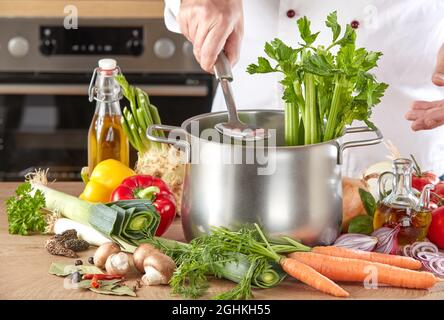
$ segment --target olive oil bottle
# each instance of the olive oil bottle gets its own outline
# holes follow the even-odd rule
[[[381,175],[379,179],[379,183],[380,201],[374,216],[374,230],[384,226],[391,227],[400,226],[400,230],[398,234],[398,244],[403,245],[410,244],[416,241],[422,241],[426,236],[432,217],[430,206],[430,191],[433,186],[429,185],[425,186],[419,199],[411,187],[412,173],[412,162],[408,159],[396,159],[393,163],[393,172],[386,172]],[[392,178],[391,189],[388,196],[386,190],[387,178]]]
[[[120,73],[120,69],[117,65],[115,60],[111,59],[103,59],[99,61],[99,66],[94,71],[91,81],[89,91],[89,97],[90,101],[96,100],[96,109],[89,129],[88,138],[88,167],[90,175],[96,165],[100,162],[107,159],[114,159],[120,161],[126,165],[129,165],[129,147],[128,140],[123,130],[121,123],[121,117],[120,100],[122,96],[121,88],[115,80],[115,76]]]

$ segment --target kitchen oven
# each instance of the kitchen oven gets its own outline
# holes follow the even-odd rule
[[[178,125],[189,117],[210,111],[213,93],[213,83],[212,76],[204,73],[193,58],[192,46],[183,36],[171,33],[165,27],[162,19],[142,20],[133,19],[127,20],[80,20],[78,29],[64,29],[61,19],[0,19],[0,106],[0,179],[5,181],[22,180],[24,174],[36,168],[50,168],[50,177],[59,180],[76,180],[80,178],[80,169],[87,164],[87,134],[96,103],[88,101],[87,90],[92,72],[100,58],[109,57],[116,59],[127,79],[148,92],[152,103],[158,107],[163,123]],[[122,100],[120,106],[124,106],[128,101]]]

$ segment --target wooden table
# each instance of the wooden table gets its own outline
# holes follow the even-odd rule
[[[143,287],[137,291],[138,298],[100,295],[89,291],[63,289],[63,279],[47,273],[51,262],[73,263],[74,259],[49,255],[44,248],[44,244],[48,236],[40,235],[25,236],[9,235],[7,231],[7,223],[4,200],[13,193],[17,183],[0,183],[0,199],[1,203],[0,216],[0,299],[179,299],[179,297],[171,296],[169,286]],[[354,284],[342,284],[345,289],[351,293],[351,299],[433,299],[444,300],[444,287],[438,287],[429,291],[400,289],[384,287],[377,289],[365,289],[362,285]],[[258,299],[333,299],[330,296],[320,293],[293,279],[287,279],[279,286],[271,289],[261,290],[254,290],[254,296]],[[207,298],[222,291],[227,290],[233,286],[231,282],[223,280],[213,280]],[[82,187],[81,183],[55,183],[54,187],[62,191],[78,195]],[[179,218],[178,218],[165,236],[179,240],[183,240],[183,236]],[[86,263],[88,257],[93,255],[94,249],[80,254],[80,258]],[[137,278],[137,274],[130,275],[129,284]]]

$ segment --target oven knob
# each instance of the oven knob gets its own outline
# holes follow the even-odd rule
[[[161,59],[166,59],[170,58],[174,55],[175,51],[175,45],[173,41],[171,39],[167,38],[160,38],[155,42],[154,47],[153,49],[156,56],[157,57]]]
[[[128,40],[126,45],[127,47],[128,52],[135,56],[138,56],[142,54],[143,52],[143,45],[142,41],[137,39],[132,39],[134,40]]]
[[[50,39],[46,39],[42,41],[40,45],[40,52],[44,55],[48,56],[52,54],[54,52],[55,48],[55,46],[54,41],[51,41]]]
[[[190,58],[194,57],[193,48],[193,46],[191,42],[187,41],[183,42],[182,51],[185,56]]]
[[[8,50],[9,52],[12,56],[17,58],[26,56],[29,50],[29,44],[28,40],[24,38],[19,36],[20,37],[15,37],[10,39],[8,43]]]

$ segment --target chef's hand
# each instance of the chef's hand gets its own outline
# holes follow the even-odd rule
[[[406,119],[412,121],[411,128],[415,131],[432,129],[442,125],[444,125],[444,100],[430,102],[426,101],[414,101],[409,112],[406,115]],[[444,44],[440,49],[438,54],[436,67],[432,77],[432,81],[435,85],[444,87]]]
[[[232,65],[236,63],[238,59],[240,50],[240,45],[243,34],[243,15],[242,0],[182,0],[178,17],[179,25],[183,34],[193,45],[194,54],[201,67],[208,72],[212,73],[218,53],[224,49],[227,56]]]

